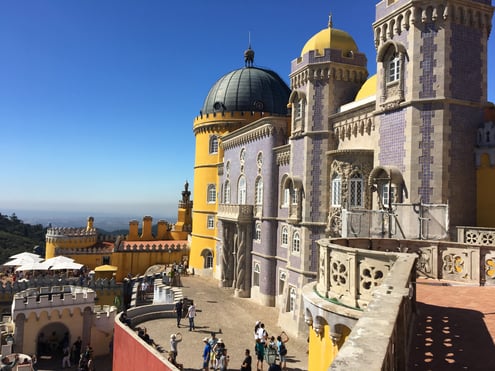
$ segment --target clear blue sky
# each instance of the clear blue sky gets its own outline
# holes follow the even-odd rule
[[[0,211],[13,208],[20,216],[25,209],[81,211],[89,214],[106,211],[112,214],[135,215],[175,215],[177,202],[186,179],[193,183],[194,150],[193,119],[197,115],[210,88],[221,75],[243,66],[243,53],[247,46],[250,32],[256,66],[273,69],[287,82],[291,60],[295,59],[308,39],[327,25],[329,12],[333,14],[333,27],[349,32],[355,39],[359,49],[367,54],[370,75],[376,71],[371,24],[375,14],[375,1],[269,0],[262,1],[214,0],[173,1],[159,0],[5,0],[0,2],[0,144],[1,152]],[[493,41],[490,41],[490,65],[493,60]],[[488,98],[495,97],[491,90]]]

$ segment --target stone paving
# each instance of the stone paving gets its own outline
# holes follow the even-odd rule
[[[254,363],[253,371],[257,368],[254,354],[254,327],[257,320],[263,322],[269,335],[277,336],[284,330],[277,325],[277,309],[254,304],[250,299],[233,297],[233,289],[218,288],[218,281],[204,277],[192,276],[182,277],[183,292],[184,296],[195,301],[197,312],[195,323],[195,331],[188,331],[188,318],[182,320],[180,329],[176,327],[176,318],[155,320],[142,323],[152,338],[166,349],[170,349],[170,334],[180,332],[184,338],[178,347],[178,361],[184,365],[184,370],[200,370],[202,364],[203,338],[209,336],[212,331],[217,332],[217,337],[222,339],[226,345],[230,359],[229,370],[239,370],[244,358],[244,350],[250,348]],[[288,370],[307,370],[307,340],[291,338],[286,344],[288,349],[287,366]],[[265,363],[263,370],[269,369]]]

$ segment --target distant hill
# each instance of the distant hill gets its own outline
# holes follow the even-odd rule
[[[21,252],[34,252],[43,255],[44,253],[45,239],[46,229],[40,224],[33,225],[24,223],[22,220],[18,219],[15,213],[10,216],[4,215],[0,213],[0,264],[5,263],[8,259],[11,256]],[[35,251],[35,246],[38,246],[37,251]]]

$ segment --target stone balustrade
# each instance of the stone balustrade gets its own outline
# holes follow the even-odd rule
[[[305,321],[312,329],[318,337],[329,337],[332,344],[339,349],[331,365],[332,370],[348,369],[353,370],[368,369],[385,370],[406,369],[412,318],[414,314],[416,265],[417,254],[406,253],[398,249],[390,249],[389,240],[342,239],[334,240],[324,239],[317,241],[320,247],[318,277],[317,283],[311,283],[303,286],[303,295],[305,310]],[[311,347],[314,350],[327,353],[328,349]]]
[[[475,227],[457,226],[457,238],[458,242],[472,245],[485,246],[490,246],[495,247],[495,229],[491,228]]]
[[[467,243],[432,240],[415,240],[368,238],[337,238],[329,240],[336,244],[350,247],[378,251],[415,253],[418,257],[416,268],[418,276],[429,278],[445,280],[468,284],[489,285],[495,285],[495,246],[474,245]]]

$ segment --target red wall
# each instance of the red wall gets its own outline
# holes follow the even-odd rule
[[[170,371],[177,370],[174,366],[170,365],[163,355],[151,349],[147,346],[138,338],[136,333],[130,328],[121,323],[119,320],[116,320],[114,327],[113,364],[112,371],[134,371],[138,370],[157,371]]]

